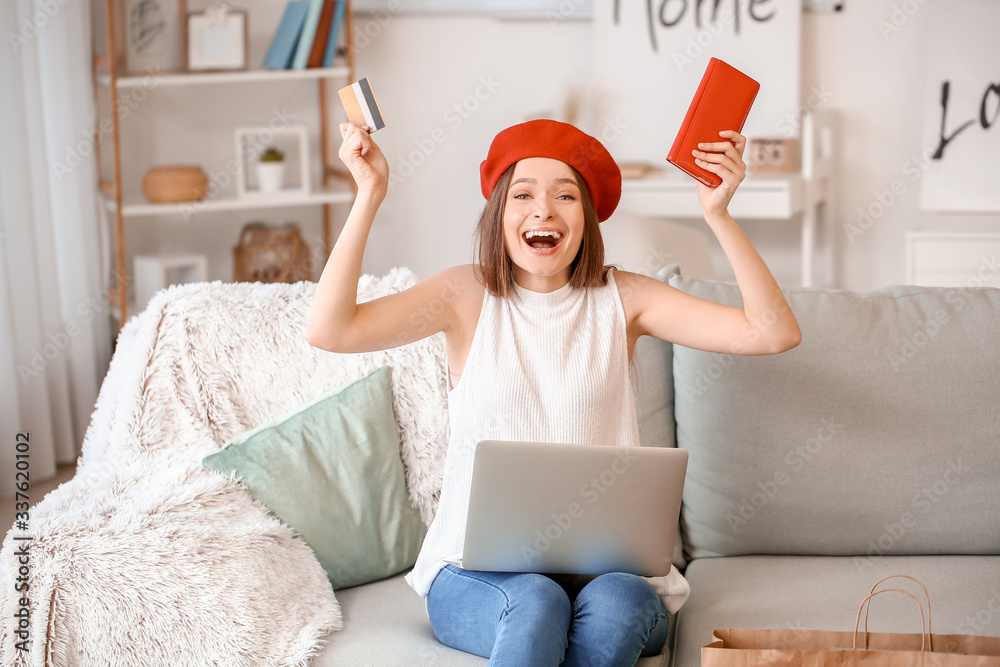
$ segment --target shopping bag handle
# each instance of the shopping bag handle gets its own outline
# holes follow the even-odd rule
[[[884,577],[874,584],[870,593],[874,593],[877,587],[883,582],[892,578],[907,578],[917,583],[923,591],[927,604],[927,627],[928,649],[933,652],[932,618],[931,605],[928,591],[922,582],[913,576],[902,574],[895,574]],[[868,623],[868,614],[870,611],[870,601],[865,616],[865,630],[867,633]]]
[[[870,608],[870,600],[874,597],[880,594],[890,592],[899,592],[904,594],[914,600],[920,610],[921,624],[921,652],[926,651],[926,636],[924,633],[924,615],[922,606],[917,598],[907,591],[896,588],[886,588],[870,594],[865,598],[859,607],[854,634],[852,646],[852,650],[857,650],[857,635],[860,624],[861,612],[865,607],[866,603]],[[868,631],[866,626],[864,633],[864,650],[868,650]]]

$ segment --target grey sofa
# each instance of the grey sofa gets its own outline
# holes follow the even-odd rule
[[[705,353],[643,337],[636,348],[636,392],[643,445],[685,447],[690,455],[681,520],[682,547],[674,557],[692,586],[690,598],[676,616],[666,652],[639,664],[694,666],[716,627],[852,630],[859,603],[880,577],[899,572],[926,582],[933,604],[934,633],[1000,634],[1000,289],[891,287],[866,294],[792,287],[785,292],[803,330],[802,344],[781,356],[745,357]],[[161,293],[123,330],[88,433],[76,476],[33,507],[33,664],[179,665],[209,646],[220,665],[484,665],[488,661],[441,646],[430,629],[422,601],[399,575],[333,593],[308,549],[238,487],[199,464],[228,439],[381,365],[393,365],[394,396],[410,489],[430,498],[438,458],[425,478],[414,478],[413,440],[443,444],[444,405],[422,412],[413,405],[413,392],[437,396],[444,386],[443,347],[431,341],[372,355],[331,355],[307,346],[303,327],[313,291],[310,284],[262,286],[214,284],[173,288]],[[919,633],[913,601],[879,598],[873,610],[872,629]],[[665,270],[660,278],[689,293],[734,305],[740,297],[734,285],[682,277]],[[28,664],[28,657],[13,650],[9,626],[0,627],[0,664]],[[10,533],[0,554],[3,574],[12,581],[18,566]],[[238,619],[205,635],[207,616]],[[198,582],[173,588],[149,583],[192,576]],[[9,612],[19,604],[10,587],[0,602]],[[400,289],[408,283],[398,274],[378,289]],[[258,632],[280,619],[281,634]],[[125,562],[119,554],[126,541],[135,551]],[[270,554],[262,566],[251,554]],[[406,384],[399,365],[410,364]]]
[[[932,600],[933,632],[1000,636],[1000,290],[988,288],[928,288],[895,286],[867,293],[803,288],[785,290],[804,335],[799,347],[778,356],[748,357],[705,353],[643,337],[636,352],[642,444],[686,447],[690,456],[682,513],[683,563],[692,592],[676,619],[668,653],[638,664],[699,665],[701,647],[710,642],[716,627],[853,630],[858,606],[874,583],[888,574],[908,574],[925,582]],[[316,666],[347,664],[486,664],[481,660],[442,647],[430,635],[422,604],[398,577],[338,593],[346,626],[315,659]],[[872,609],[872,630],[919,633],[919,616],[909,600],[882,595]],[[661,277],[686,292],[728,304],[739,304],[739,293],[732,284],[687,278],[665,271]]]

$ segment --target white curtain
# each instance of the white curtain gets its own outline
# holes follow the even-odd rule
[[[9,497],[14,493],[17,433],[29,433],[30,484],[54,476],[57,464],[75,462],[108,363],[114,331],[110,331],[106,230],[96,202],[97,170],[94,147],[95,109],[91,67],[90,0],[3,0],[0,4],[0,33],[6,43],[0,46],[0,198],[0,425],[0,496]],[[41,500],[29,494],[30,502]]]

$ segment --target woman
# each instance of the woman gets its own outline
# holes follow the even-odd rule
[[[638,446],[638,432],[628,367],[637,337],[647,335],[702,350],[743,354],[774,354],[794,347],[801,340],[798,325],[769,270],[730,216],[726,206],[745,174],[743,136],[733,131],[720,132],[720,141],[700,145],[696,163],[723,178],[719,187],[697,186],[702,211],[731,263],[743,297],[744,307],[730,307],[693,297],[652,278],[604,266],[603,242],[598,225],[613,213],[621,194],[620,170],[600,142],[568,124],[539,119],[508,128],[497,135],[479,172],[486,203],[478,225],[478,262],[441,271],[402,292],[361,304],[355,302],[362,258],[374,216],[387,191],[389,165],[365,128],[343,123],[340,156],[358,183],[358,196],[318,284],[308,323],[308,342],[323,349],[344,353],[385,349],[444,332],[448,360],[450,437],[439,506],[408,582],[424,598],[434,633],[444,645],[491,658],[490,665],[623,665],[662,651],[669,617],[686,599],[688,588],[678,571],[654,580],[617,572],[594,577],[553,577],[540,574],[477,572],[460,569],[475,444],[484,439]]]

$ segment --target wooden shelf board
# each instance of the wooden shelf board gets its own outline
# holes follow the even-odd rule
[[[306,194],[297,193],[277,194],[254,194],[239,198],[235,197],[220,197],[193,202],[158,204],[148,203],[139,196],[129,197],[123,204],[123,214],[125,218],[158,215],[194,215],[210,212],[292,207],[353,202],[353,191],[340,189],[335,190],[323,189]],[[115,207],[114,198],[105,198],[105,204],[110,212],[114,213]]]
[[[245,83],[277,81],[310,80],[348,76],[350,70],[345,66],[309,68],[298,70],[277,70],[257,69],[226,72],[200,72],[156,73],[117,77],[117,89],[144,88],[153,88],[169,86],[181,86],[232,83]],[[105,72],[100,72],[96,78],[101,86],[110,86],[110,76]]]

